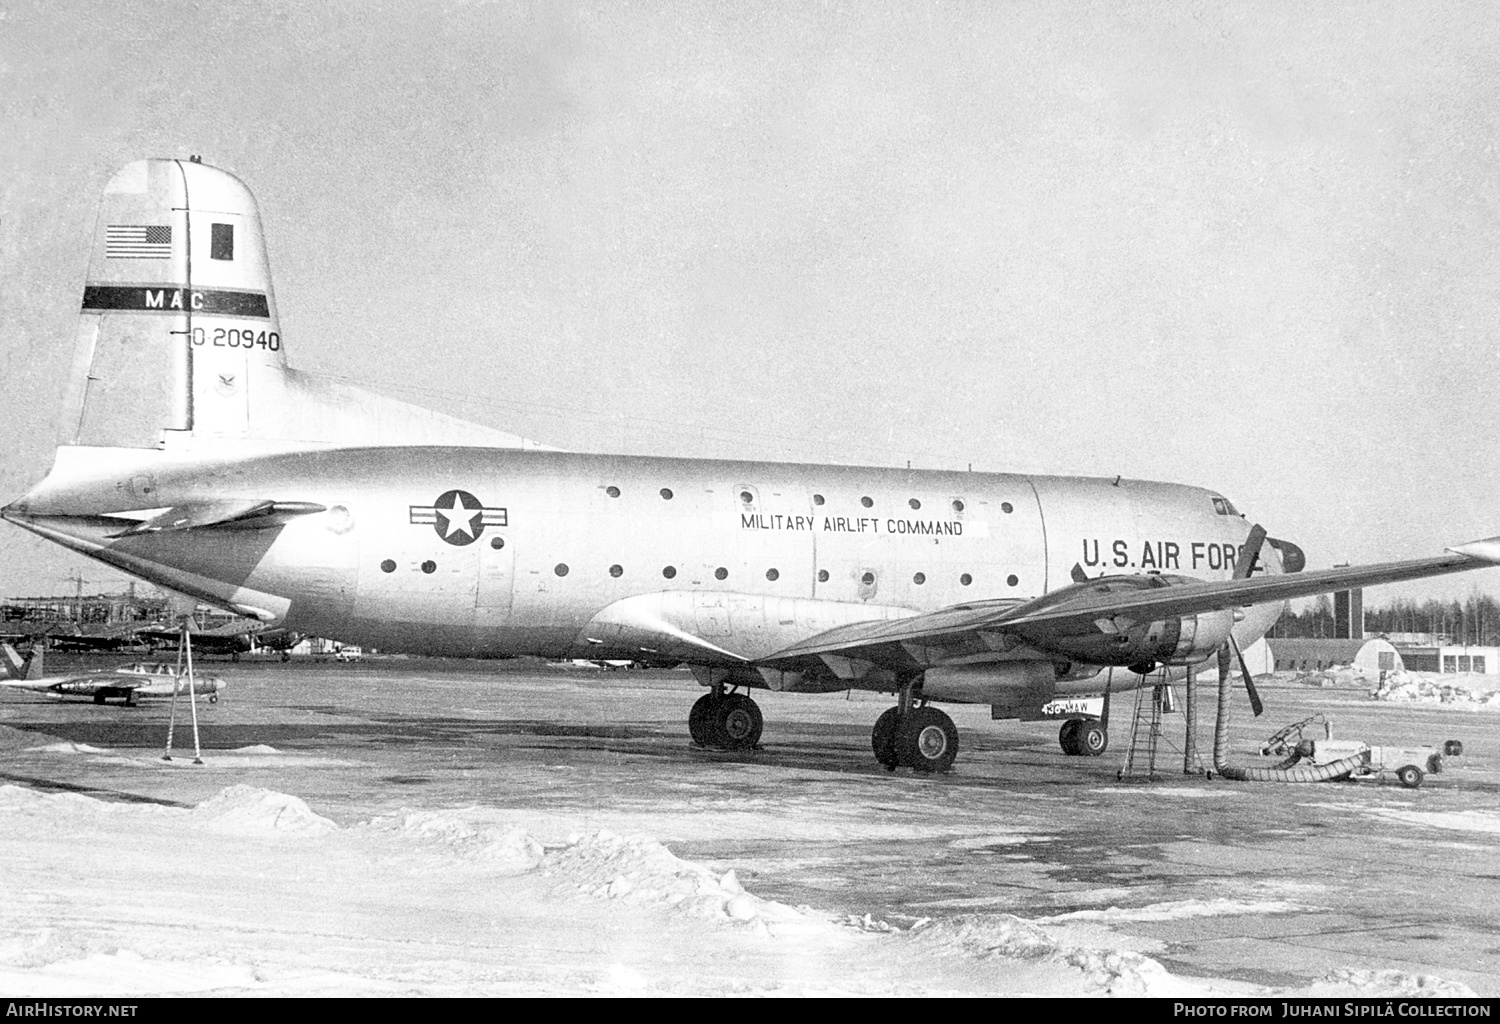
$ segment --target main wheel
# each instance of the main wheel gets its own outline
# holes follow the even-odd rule
[[[750,698],[742,694],[728,694],[713,706],[711,718],[714,745],[730,750],[754,749],[760,738],[763,726],[763,718],[757,704]]]
[[[895,744],[896,729],[898,718],[898,708],[892,707],[879,716],[872,730],[872,745],[875,757],[879,763],[888,769],[894,770],[899,764]]]
[[[1108,748],[1108,734],[1099,721],[1092,721],[1080,720],[1079,728],[1075,734],[1075,739],[1079,754],[1087,756],[1101,756]]]
[[[714,700],[714,694],[709,692],[700,697],[693,705],[690,711],[688,721],[691,738],[698,747],[705,747],[709,745],[712,739],[710,726],[711,710]]]
[[[959,740],[956,726],[946,714],[936,708],[923,707],[913,709],[897,723],[895,747],[899,763],[910,767],[919,772],[945,772],[951,769],[958,752]]]
[[[1398,769],[1396,775],[1402,786],[1409,788],[1417,788],[1421,786],[1424,777],[1422,771],[1414,765],[1407,765]]]
[[[1078,731],[1081,721],[1077,719],[1069,719],[1062,724],[1059,735],[1059,740],[1062,751],[1068,756],[1076,756],[1080,754],[1077,741]]]

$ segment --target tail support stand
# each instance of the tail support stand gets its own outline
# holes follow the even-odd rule
[[[175,714],[177,699],[184,676],[184,662],[193,727],[194,755],[193,764],[202,765],[198,720],[196,710],[196,687],[192,663],[190,634],[186,619],[182,624],[179,642],[177,669],[173,684],[173,690],[169,716],[169,724],[166,749],[162,759],[171,762],[175,722]]]

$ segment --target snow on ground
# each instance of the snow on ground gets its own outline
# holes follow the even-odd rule
[[[1113,924],[1234,915],[1272,915],[1302,909],[1289,901],[1214,899],[1079,911],[1031,920],[1006,913],[968,913],[901,926],[869,917],[842,920],[807,906],[796,908],[749,893],[736,876],[678,856],[649,836],[595,830],[546,848],[526,830],[497,823],[482,808],[434,811],[409,808],[342,827],[292,795],[236,784],[191,808],[108,801],[0,785],[0,891],[8,894],[0,925],[0,995],[26,997],[194,994],[877,994],[1071,994],[1185,996],[1266,994],[1268,989],[1242,982],[1181,978],[1152,957],[1164,944],[1116,932]],[[1461,987],[1426,976],[1346,971],[1319,980],[1317,991],[1350,994],[1460,994]],[[1015,837],[995,834],[985,841],[1003,847]]]
[[[710,986],[709,993],[747,991],[919,993],[1021,991],[1106,994],[1243,993],[1247,986],[1184,980],[1098,929],[1091,946],[1060,940],[1064,932],[1005,914],[973,914],[904,931],[881,921],[841,922],[810,908],[795,908],[749,893],[734,875],[679,857],[650,837],[597,831],[548,850],[524,831],[476,823],[460,811],[407,810],[342,828],[290,795],[244,785],[231,786],[192,808],[110,802],[76,794],[46,794],[0,785],[2,833],[28,852],[2,851],[0,874],[10,906],[0,921],[0,993],[10,996],[142,995],[188,993],[323,994],[565,992],[702,992],[701,979],[685,990],[681,965],[706,948],[759,968]],[[898,966],[908,957],[924,965],[905,976]],[[916,988],[902,977],[928,979]]]

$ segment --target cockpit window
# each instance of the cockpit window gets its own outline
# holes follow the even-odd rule
[[[1234,515],[1238,517],[1239,513],[1230,501],[1221,497],[1215,496],[1212,499],[1216,513],[1220,515]]]

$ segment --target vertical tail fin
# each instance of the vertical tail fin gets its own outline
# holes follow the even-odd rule
[[[62,443],[114,447],[160,447],[174,434],[238,435],[247,431],[250,395],[259,378],[281,378],[286,365],[257,208],[249,190],[232,174],[191,161],[152,158],[127,165],[106,186],[96,227],[80,319],[68,414],[64,418]]]
[[[41,678],[43,674],[43,642],[38,638],[33,641],[31,649],[27,657],[23,660],[14,647],[7,643],[0,644],[0,667],[5,671],[5,678],[21,680],[32,680]]]
[[[538,448],[533,441],[345,385],[315,380],[288,368],[257,205],[249,189],[233,174],[192,160],[148,159],[126,165],[106,185],[95,231],[60,442],[64,446],[143,449],[209,447],[222,452],[225,442],[246,441],[259,448],[315,445],[448,444]]]

